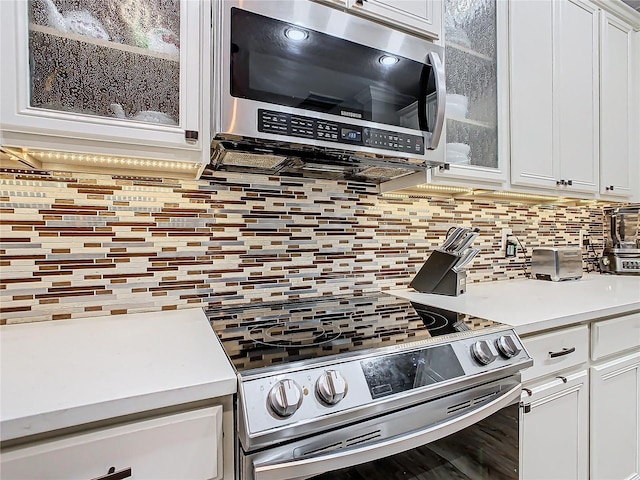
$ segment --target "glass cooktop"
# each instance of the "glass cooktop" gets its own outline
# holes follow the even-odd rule
[[[297,362],[302,362],[335,355],[344,355],[425,340],[444,335],[466,334],[470,331],[503,325],[488,320],[472,319],[452,312],[418,304],[384,293],[374,293],[355,296],[322,297],[284,302],[266,303],[209,309],[206,313],[226,352],[238,372],[243,372]]]

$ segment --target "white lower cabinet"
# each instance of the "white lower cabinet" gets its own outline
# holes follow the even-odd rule
[[[223,478],[222,418],[223,406],[213,406],[125,424],[3,450],[1,455],[0,468],[3,480],[23,480],[98,479],[104,480],[127,479],[205,480]]]
[[[640,479],[640,312],[634,313],[591,323],[590,411],[590,471],[592,480],[621,480]]]
[[[590,367],[591,368],[590,417],[591,427],[590,434],[591,480],[617,480],[640,479],[640,352]]]
[[[580,325],[523,338],[523,344],[533,359],[535,364],[523,372],[524,386],[523,390],[520,428],[521,436],[521,463],[520,479],[525,480],[575,480],[587,478],[589,465],[588,460],[588,395],[589,325]]]
[[[527,387],[523,395],[523,405],[521,423],[521,480],[556,480],[585,479],[588,474],[588,377],[587,369],[562,377],[553,377],[534,386]]]
[[[520,480],[640,480],[640,311],[630,314],[534,335],[523,338],[523,344],[534,360],[534,365],[523,372],[523,387],[520,429],[521,455]]]

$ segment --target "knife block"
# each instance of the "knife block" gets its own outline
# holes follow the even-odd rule
[[[457,296],[466,292],[466,271],[455,272],[451,269],[461,257],[450,253],[434,250],[415,276],[409,286],[422,293],[429,293],[453,296]]]

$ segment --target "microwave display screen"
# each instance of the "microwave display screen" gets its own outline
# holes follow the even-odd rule
[[[233,7],[231,11],[231,35],[230,94],[235,97],[334,115],[345,120],[355,119],[423,131],[430,131],[436,121],[436,96],[435,73],[425,54],[424,63],[392,54],[327,34]],[[362,133],[356,130],[342,129],[340,133],[341,140],[360,142]]]
[[[341,137],[343,140],[347,140],[360,142],[362,138],[362,134],[361,131],[350,129],[342,128],[341,131]]]

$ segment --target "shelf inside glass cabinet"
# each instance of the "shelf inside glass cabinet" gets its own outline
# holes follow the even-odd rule
[[[40,32],[48,35],[52,35],[77,41],[113,49],[125,51],[140,55],[144,55],[162,59],[175,62],[179,62],[179,55],[174,55],[160,52],[156,52],[145,48],[119,43],[67,32],[63,32],[47,26],[31,23],[30,26],[30,31]]]

